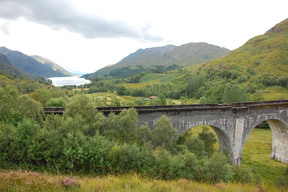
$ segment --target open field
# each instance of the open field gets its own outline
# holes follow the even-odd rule
[[[244,147],[242,158],[243,158],[243,165],[249,167],[252,171],[255,176],[259,177],[260,181],[265,183],[274,184],[277,178],[283,176],[284,173],[288,165],[274,160],[270,158],[270,154],[272,138],[272,133],[270,129],[254,129],[249,136],[247,141]]]
[[[288,89],[286,88],[285,88],[278,86],[272,86],[274,87],[269,87],[265,89],[260,91],[260,92],[263,96],[265,99],[266,100],[279,100],[288,99]]]

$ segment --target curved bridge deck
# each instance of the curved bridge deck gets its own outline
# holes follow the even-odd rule
[[[178,105],[150,106],[133,106],[111,107],[97,107],[96,109],[106,115],[113,113],[118,114],[125,109],[134,108],[137,110],[139,118],[139,125],[147,125],[153,129],[156,119],[164,115],[170,118],[173,125],[178,131],[181,134],[196,126],[203,125],[210,125],[213,129],[218,137],[220,146],[220,151],[224,149],[230,151],[231,163],[234,164],[241,164],[243,147],[251,131],[260,123],[266,120],[272,130],[272,143],[271,158],[278,160],[282,162],[288,163],[288,100],[278,100],[276,101],[249,102],[226,104],[214,104]],[[45,107],[44,109],[46,114],[63,114],[65,108],[61,107]]]
[[[175,111],[196,110],[203,110],[224,109],[229,109],[238,110],[252,108],[258,108],[266,106],[288,105],[288,100],[274,100],[276,101],[272,101],[250,102],[243,102],[228,104],[202,104],[180,105],[167,105],[145,106],[125,106],[115,107],[111,106],[107,107],[96,107],[97,110],[102,113],[107,114],[114,112],[116,115],[125,109],[134,108],[139,112],[168,111]],[[64,107],[44,107],[44,110],[46,114],[63,114],[63,113],[65,109]]]

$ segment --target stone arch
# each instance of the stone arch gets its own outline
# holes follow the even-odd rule
[[[272,144],[270,156],[271,158],[281,162],[288,163],[288,122],[281,118],[277,117],[271,118],[267,118],[263,117],[251,124],[252,125],[248,128],[246,133],[244,133],[243,138],[241,153],[242,155],[242,151],[245,143],[252,130],[254,130],[257,125],[265,121],[268,123],[272,131]]]
[[[204,124],[197,124],[197,126],[203,126],[210,126],[213,130],[217,136],[219,143],[219,151],[221,152],[225,150],[231,153],[232,149],[231,138],[227,133],[223,127],[215,125],[213,125],[206,123],[202,123]],[[196,126],[193,126],[185,130],[185,132],[192,129]]]

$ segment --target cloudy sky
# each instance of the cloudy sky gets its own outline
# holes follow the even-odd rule
[[[288,17],[288,0],[282,0],[155,0],[28,0],[0,0],[0,45],[13,50],[17,50],[29,55],[40,55],[57,63],[66,68],[82,71],[86,73],[94,72],[107,65],[116,63],[124,57],[140,48],[146,48],[171,44],[180,45],[192,42],[206,42],[233,50],[239,47],[252,37],[262,34],[275,25]]]

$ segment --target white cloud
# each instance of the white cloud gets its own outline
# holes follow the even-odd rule
[[[276,24],[287,18],[287,0],[276,0],[272,2],[268,0],[244,0],[240,1],[222,0],[196,0],[141,0],[107,0],[103,1],[95,0],[0,0],[0,45],[29,54],[37,54],[48,58],[63,66],[88,72],[92,72],[109,64],[116,63],[124,57],[140,48],[172,44],[179,45],[191,42],[205,42],[232,49],[239,47],[252,37],[262,34]]]

